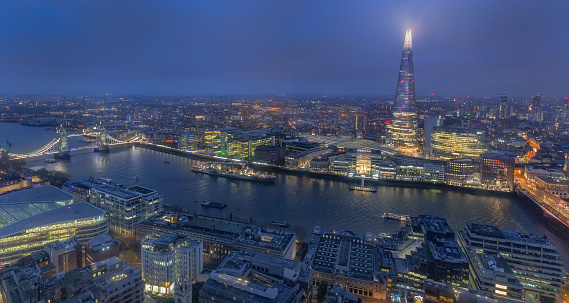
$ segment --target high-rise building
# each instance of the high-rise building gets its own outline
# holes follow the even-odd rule
[[[392,121],[389,127],[389,134],[390,144],[404,152],[415,153],[419,150],[419,139],[417,115],[414,76],[412,48],[412,41],[411,30],[407,30],[403,49],[395,100],[393,111]]]
[[[423,129],[424,137],[424,150],[426,153],[430,153],[432,148],[432,135],[434,128],[443,126],[443,121],[441,116],[437,116],[439,117],[425,117],[424,122],[424,131]]]
[[[541,116],[541,100],[542,98],[540,94],[538,92],[536,95],[532,97],[532,101],[531,112],[533,121],[540,122],[542,121]]]
[[[508,119],[509,117],[509,112],[507,104],[507,96],[506,94],[502,94],[500,95],[501,101],[499,115],[500,113],[500,119]]]
[[[181,287],[186,289],[180,293],[183,295],[179,302],[176,297],[175,302],[191,303],[191,285],[196,281],[199,274],[203,269],[203,243],[197,240],[193,240],[186,237],[168,233],[159,235],[157,234],[149,234],[145,236],[141,242],[141,258],[143,278],[146,284],[145,289],[149,292],[166,295],[175,295],[177,290]]]
[[[479,158],[481,154],[487,152],[488,150],[485,140],[485,136],[484,131],[459,128],[454,128],[445,127],[441,128],[435,128],[432,134],[432,151],[433,157],[444,160],[464,158]]]
[[[569,120],[569,98],[565,98],[564,101],[564,118],[566,122],[569,121],[568,118]]]

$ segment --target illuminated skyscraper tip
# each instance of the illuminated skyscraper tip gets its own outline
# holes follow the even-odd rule
[[[399,149],[412,153],[417,152],[419,148],[418,139],[418,128],[416,104],[414,77],[413,56],[411,47],[412,45],[412,39],[411,30],[407,30],[402,55],[396,93],[395,101],[393,111],[393,116],[389,131],[390,135],[390,144]]]
[[[412,48],[412,36],[411,29],[407,29],[409,30],[406,30],[406,33],[404,47],[406,50],[407,48],[410,49]]]

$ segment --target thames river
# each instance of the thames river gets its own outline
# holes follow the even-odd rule
[[[518,197],[499,197],[469,194],[450,190],[423,189],[381,186],[376,193],[349,191],[346,183],[332,180],[313,179],[305,176],[277,174],[277,184],[267,184],[221,178],[192,172],[191,167],[204,162],[138,147],[112,146],[109,154],[100,154],[87,150],[74,151],[70,159],[51,164],[43,162],[46,157],[39,157],[27,160],[27,166],[33,169],[43,168],[59,170],[67,173],[73,178],[96,176],[109,177],[116,183],[127,185],[139,184],[156,190],[163,194],[167,204],[180,206],[194,213],[218,217],[231,215],[235,218],[246,220],[250,217],[257,222],[267,222],[272,220],[287,221],[296,232],[302,230],[309,234],[315,224],[319,223],[325,230],[338,229],[349,230],[361,235],[367,232],[375,234],[398,231],[402,223],[383,219],[381,214],[388,212],[412,215],[429,214],[446,218],[450,226],[456,231],[462,228],[466,222],[471,222],[495,225],[505,230],[544,234],[556,244],[565,262],[565,268],[569,267],[569,244],[564,229],[555,224],[526,200]],[[6,148],[6,139],[12,143],[11,152],[16,153],[30,152],[46,144],[56,136],[54,132],[39,128],[10,123],[0,123],[0,146]],[[228,207],[222,210],[200,207],[202,199],[226,203]],[[82,144],[74,137],[70,146]]]

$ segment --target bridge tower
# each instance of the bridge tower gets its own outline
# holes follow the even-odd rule
[[[106,141],[106,130],[104,126],[100,124],[97,128],[98,132],[96,136],[96,143],[95,141],[96,146],[94,148],[94,152],[109,152],[109,147]]]
[[[58,151],[59,152],[54,155],[54,158],[63,159],[69,158],[70,157],[70,153],[68,145],[67,136],[67,134],[63,127],[59,126],[56,130],[57,137],[59,141],[57,145]]]

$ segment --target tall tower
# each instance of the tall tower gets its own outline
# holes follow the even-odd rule
[[[419,151],[419,140],[415,90],[413,61],[412,48],[412,41],[411,30],[407,30],[403,49],[397,86],[395,102],[393,112],[392,122],[389,129],[390,144],[404,152],[415,153]]]
[[[565,111],[563,112],[565,119],[565,121],[566,123],[569,118],[569,98],[565,98]]]
[[[501,101],[500,108],[500,118],[503,119],[508,119],[508,112],[507,99],[507,95],[505,94],[500,94]]]
[[[538,92],[532,99],[532,112],[534,121],[539,122],[541,122],[540,111],[541,113],[541,100],[542,98]]]

